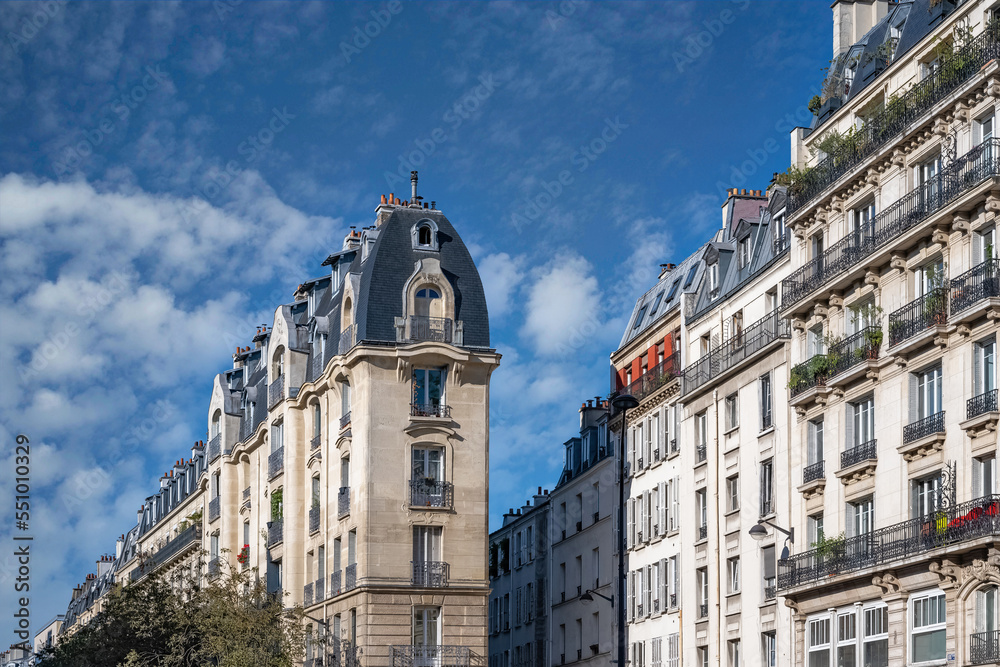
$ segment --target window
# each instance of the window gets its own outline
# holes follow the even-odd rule
[[[270,453],[274,453],[283,448],[283,423],[272,424],[271,431]]]
[[[726,487],[727,511],[731,512],[738,510],[740,505],[739,490],[739,479],[738,475],[727,478]]]
[[[996,478],[996,460],[995,456],[986,456],[973,459],[973,497],[978,498],[991,495],[997,493]]]
[[[910,660],[915,663],[945,659],[946,615],[946,597],[943,591],[933,591],[922,595],[910,597],[911,627]]]
[[[342,418],[348,416],[351,411],[351,388],[349,383],[345,381],[340,383],[341,395],[341,414]]]
[[[774,544],[761,548],[762,581],[763,585],[763,600],[770,600],[776,598],[776,572],[775,549]]]
[[[847,532],[849,537],[864,535],[872,532],[874,528],[874,504],[872,496],[858,501],[847,504]]]
[[[808,430],[807,455],[807,462],[809,466],[824,461],[824,423],[822,418],[815,420],[809,421],[807,426]]]
[[[707,456],[707,413],[703,412],[695,416],[696,458],[696,462],[700,463],[706,460]]]
[[[412,403],[416,406],[421,406],[421,409],[436,413],[435,409],[444,403],[444,369],[420,369],[414,368],[412,374]]]
[[[996,345],[994,337],[989,339],[977,342],[974,349],[974,397],[996,390],[996,370],[995,357]]]
[[[667,636],[667,667],[680,667],[680,646],[679,633],[674,633]]]
[[[871,395],[856,402],[849,404],[848,413],[847,436],[848,449],[870,442],[875,439],[874,432],[874,400]]]
[[[443,483],[444,459],[444,449],[436,447],[414,447],[412,451],[411,470],[411,503],[439,507],[444,506],[444,497],[445,487]],[[426,502],[417,502],[421,500]]]
[[[707,538],[707,498],[706,489],[703,488],[696,491],[696,506],[698,514],[698,533],[695,539],[703,539]]]
[[[738,394],[733,394],[725,398],[725,425],[727,431],[737,428],[739,425]]]
[[[775,511],[773,499],[773,463],[772,458],[762,462],[760,468],[760,516],[764,517],[771,514]]]
[[[313,404],[312,417],[313,415],[313,437],[318,438],[321,434],[322,424],[320,404],[318,402]]]
[[[677,279],[672,285],[668,293],[666,298],[668,302],[672,300],[680,284],[680,279]]]
[[[887,607],[881,604],[880,606],[864,608],[862,612],[863,620],[863,644],[862,648],[864,665],[874,667],[888,667],[888,626]]]
[[[349,488],[350,484],[350,459],[348,455],[341,458],[341,488]]]
[[[824,534],[824,521],[822,513],[817,513],[807,517],[807,531],[808,543],[810,547],[814,547],[823,540]]]
[[[431,228],[425,224],[418,227],[418,245],[423,246],[430,246],[432,242]]]
[[[777,663],[776,658],[776,633],[772,631],[762,633],[762,663],[764,667],[776,667]]]
[[[412,646],[437,646],[441,645],[440,624],[440,607],[413,607]]]
[[[817,258],[823,254],[824,248],[824,238],[821,232],[810,237],[811,257],[813,259]]]
[[[719,284],[719,266],[717,262],[709,265],[709,277],[710,295],[713,299],[718,294]]]
[[[311,478],[311,508],[319,508],[321,499],[320,482],[320,478],[318,475]]]
[[[706,568],[699,568],[697,572],[698,595],[700,607],[698,617],[703,618],[708,617],[708,573]]]
[[[809,621],[807,633],[808,643],[808,667],[830,667],[830,618],[817,618]]]
[[[992,111],[987,115],[976,120],[974,127],[975,135],[974,140],[977,144],[992,140],[994,132],[994,117]]]
[[[658,308],[660,304],[664,293],[661,290],[657,295],[650,309],[650,316],[656,313]]]
[[[807,330],[807,339],[806,337],[807,349],[806,356],[810,357],[823,354],[825,351],[824,345],[823,328],[821,323]]]
[[[973,264],[978,264],[988,260],[997,258],[998,254],[996,246],[996,227],[990,226],[989,228],[983,229],[976,232],[973,236]]]
[[[746,267],[749,263],[750,257],[750,238],[748,237],[741,239],[738,243],[739,268],[742,269]]]
[[[926,516],[932,513],[937,509],[938,503],[939,486],[940,478],[939,474],[938,474],[913,481],[912,494],[912,515],[914,518]]]
[[[641,324],[643,320],[647,309],[647,305],[643,305],[640,309],[636,317],[633,327],[634,330],[639,329]]]
[[[941,166],[941,158],[938,156],[923,163],[915,167],[916,173],[916,182],[919,186],[921,191],[921,197],[925,199],[932,199],[938,196],[940,189],[940,182],[939,178]]]
[[[919,267],[914,272],[914,280],[915,296],[919,297],[928,294],[933,290],[944,286],[944,267],[942,258],[938,258]]]
[[[738,556],[727,560],[728,588],[728,592],[732,594],[740,592],[740,560]]]
[[[741,667],[740,656],[740,640],[731,640],[728,643],[729,667]]]
[[[695,277],[698,267],[696,264],[695,266],[691,268],[687,275],[685,279],[684,286],[685,289],[689,287],[692,283]]]
[[[916,385],[910,389],[915,389],[915,395],[911,397],[911,410],[915,411],[912,417],[914,422],[937,414],[941,410],[942,402],[941,390],[942,382],[942,374],[940,366],[915,374],[912,384]]]
[[[995,585],[989,585],[975,592],[975,622],[974,629],[975,633],[994,632],[998,629],[998,587]]]
[[[709,651],[707,647],[701,647],[697,649],[697,658],[698,664],[702,667],[709,667]]]
[[[837,666],[852,666],[857,664],[857,618],[855,612],[851,611],[837,615]]]
[[[760,431],[768,430],[772,425],[772,403],[771,376],[769,372],[759,378],[760,414]]]

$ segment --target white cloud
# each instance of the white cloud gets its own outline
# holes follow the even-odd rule
[[[576,254],[565,253],[558,256],[541,269],[537,278],[529,288],[526,309],[526,321],[521,333],[531,340],[537,352],[544,355],[553,354],[569,346],[577,347],[576,341],[586,336],[588,331],[598,328],[600,302],[597,278],[592,275],[592,266],[583,258]]]
[[[490,316],[496,318],[504,317],[509,312],[511,304],[511,298],[523,280],[524,258],[520,256],[513,258],[508,253],[495,253],[482,258],[478,263],[479,272],[485,292]]]

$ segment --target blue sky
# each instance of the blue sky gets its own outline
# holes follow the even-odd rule
[[[472,250],[486,284],[493,343],[504,357],[492,384],[491,526],[540,485],[551,489],[561,467],[562,443],[577,432],[579,402],[608,392],[608,362],[636,297],[649,287],[660,263],[680,260],[718,227],[724,188],[764,189],[772,173],[788,167],[788,130],[811,119],[805,108],[831,52],[831,13],[825,2],[513,3],[262,3],[221,1],[197,3],[0,3],[0,427],[5,447],[0,497],[9,518],[0,524],[0,545],[12,544],[13,437],[25,433],[32,442],[32,612],[35,628],[65,609],[70,592],[135,521],[135,511],[166,469],[204,435],[212,378],[303,279],[323,274],[320,263],[352,225],[369,225],[381,193],[407,194],[397,174],[419,168],[421,194],[445,212]],[[13,610],[12,563],[5,545],[0,555],[0,609]]]

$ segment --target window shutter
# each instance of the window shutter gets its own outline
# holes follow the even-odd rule
[[[911,481],[910,486],[910,514],[911,518],[918,518],[921,514],[919,506],[919,502],[918,483]]]
[[[977,342],[973,348],[974,371],[973,380],[974,380],[973,393],[976,396],[980,395],[983,391],[984,386],[983,377],[982,360],[983,346]]]
[[[666,482],[660,482],[658,486],[659,490],[659,497],[660,501],[659,508],[659,515],[658,519],[659,525],[659,533],[662,535],[667,532],[667,507],[668,499],[666,493],[667,486]]]
[[[982,483],[982,468],[984,463],[977,459],[974,459],[972,468],[973,472],[973,483],[972,485],[974,498],[982,497],[984,495]]]
[[[676,530],[679,518],[679,477],[675,477],[673,480],[672,499],[670,523],[671,529]]]
[[[978,590],[975,595],[975,632],[978,633],[987,631],[985,620],[986,615],[985,611],[986,603],[986,590]]]
[[[983,252],[984,248],[983,243],[983,235],[979,233],[975,233],[973,236],[973,265],[980,263],[981,259],[984,255]]]
[[[908,402],[909,416],[908,423],[916,422],[920,415],[919,404],[918,379],[916,374],[910,374],[908,379],[909,391]]]
[[[652,463],[651,448],[652,439],[651,428],[651,422],[647,419],[645,424],[644,433],[644,463],[647,467]]]
[[[646,616],[651,615],[652,599],[652,567],[648,564],[645,568],[644,578],[644,611]]]
[[[860,443],[855,441],[854,428],[855,419],[858,412],[858,407],[856,403],[847,403],[845,430],[845,449],[849,449]]]
[[[635,545],[635,499],[629,499],[628,504],[628,528],[627,537],[628,535],[627,547],[631,547]]]
[[[855,519],[856,507],[851,503],[847,503],[845,515],[846,519],[846,537],[850,538],[855,536]]]
[[[644,509],[645,507],[644,524],[644,541],[649,542],[652,536],[652,515],[651,492],[646,490],[645,495]]]

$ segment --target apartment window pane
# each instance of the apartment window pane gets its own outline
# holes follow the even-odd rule
[[[887,607],[880,606],[872,608],[866,608],[863,612],[864,623],[863,658],[865,667],[888,667],[888,630]]]
[[[725,398],[725,408],[726,430],[736,429],[739,425],[738,402],[738,396],[734,394]]]
[[[830,667],[830,618],[823,618],[809,621],[807,634],[808,636],[808,667]]]
[[[912,600],[912,619],[911,662],[920,662],[945,659],[946,613],[946,600],[944,592],[937,592],[924,597]]]
[[[761,400],[760,411],[761,419],[760,430],[766,430],[772,426],[772,402],[771,379],[770,373],[760,377],[759,381],[760,385],[760,402]]]
[[[726,479],[727,497],[728,511],[733,511],[738,510],[740,505],[739,498],[739,479],[737,475]]]

